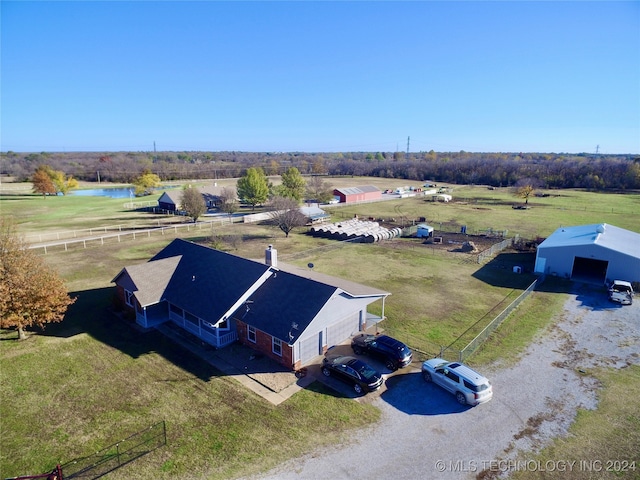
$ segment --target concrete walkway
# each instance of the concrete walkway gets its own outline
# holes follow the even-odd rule
[[[158,331],[193,353],[219,370],[225,375],[234,379],[250,390],[274,405],[278,405],[286,400],[299,391],[309,386],[317,378],[313,368],[308,368],[306,376],[298,378],[295,373],[285,368],[269,358],[260,355],[248,347],[239,344],[235,344],[218,350],[214,349],[178,327],[173,327],[168,323],[157,327]]]

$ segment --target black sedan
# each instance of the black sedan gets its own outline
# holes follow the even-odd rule
[[[382,385],[383,381],[382,375],[369,365],[362,361],[350,356],[328,356],[323,359],[322,370],[323,374],[328,377],[333,376],[347,383],[352,385],[356,393],[360,394],[364,391],[372,392],[378,389]]]
[[[370,334],[361,334],[354,337],[351,344],[352,349],[356,355],[367,354],[384,362],[386,368],[394,371],[409,365],[412,361],[412,352],[405,344],[393,338],[386,335],[375,336]]]

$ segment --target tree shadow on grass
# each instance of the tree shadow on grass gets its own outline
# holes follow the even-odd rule
[[[208,381],[210,378],[222,376],[222,372],[187,349],[174,342],[156,330],[142,331],[132,322],[125,320],[115,313],[112,308],[115,291],[115,287],[110,287],[74,292],[69,295],[77,299],[75,303],[69,307],[64,319],[61,323],[47,325],[46,329],[38,331],[38,335],[62,338],[69,338],[82,333],[86,333],[98,341],[117,349],[133,358],[138,358],[146,354],[155,353],[160,355],[170,362],[204,381]]]

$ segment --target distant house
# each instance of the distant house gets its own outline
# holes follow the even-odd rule
[[[338,197],[340,203],[348,203],[366,201],[378,200],[382,198],[382,192],[375,186],[368,185],[368,186],[351,187],[334,189],[334,196]]]
[[[141,327],[151,328],[166,322],[172,322],[216,348],[222,348],[238,340],[291,369],[298,369],[334,345],[384,318],[384,302],[389,293],[367,286],[295,267],[278,265],[276,250],[269,247],[265,252],[265,263],[246,259],[176,238],[147,263],[124,268],[112,281],[116,286],[117,296]],[[367,306],[376,301],[382,301],[381,317],[367,313]]]
[[[204,198],[206,204],[208,208],[216,208],[220,205],[220,201],[223,191],[225,187],[217,186],[219,185],[215,184],[211,186],[198,187]],[[232,188],[235,192],[235,188],[231,187],[226,188]]]
[[[163,193],[158,200],[158,208],[172,212],[179,210],[182,194],[182,189],[176,189],[174,190],[168,190]],[[217,184],[210,186],[202,186],[196,187],[202,194],[207,208],[215,208],[219,206],[221,196],[225,187],[218,186]]]

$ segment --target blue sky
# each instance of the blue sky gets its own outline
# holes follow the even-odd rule
[[[1,1],[1,151],[143,151],[156,150],[259,151],[406,151],[408,137],[410,151],[567,152],[640,153],[640,2],[409,1],[239,2],[123,2],[25,2]]]

